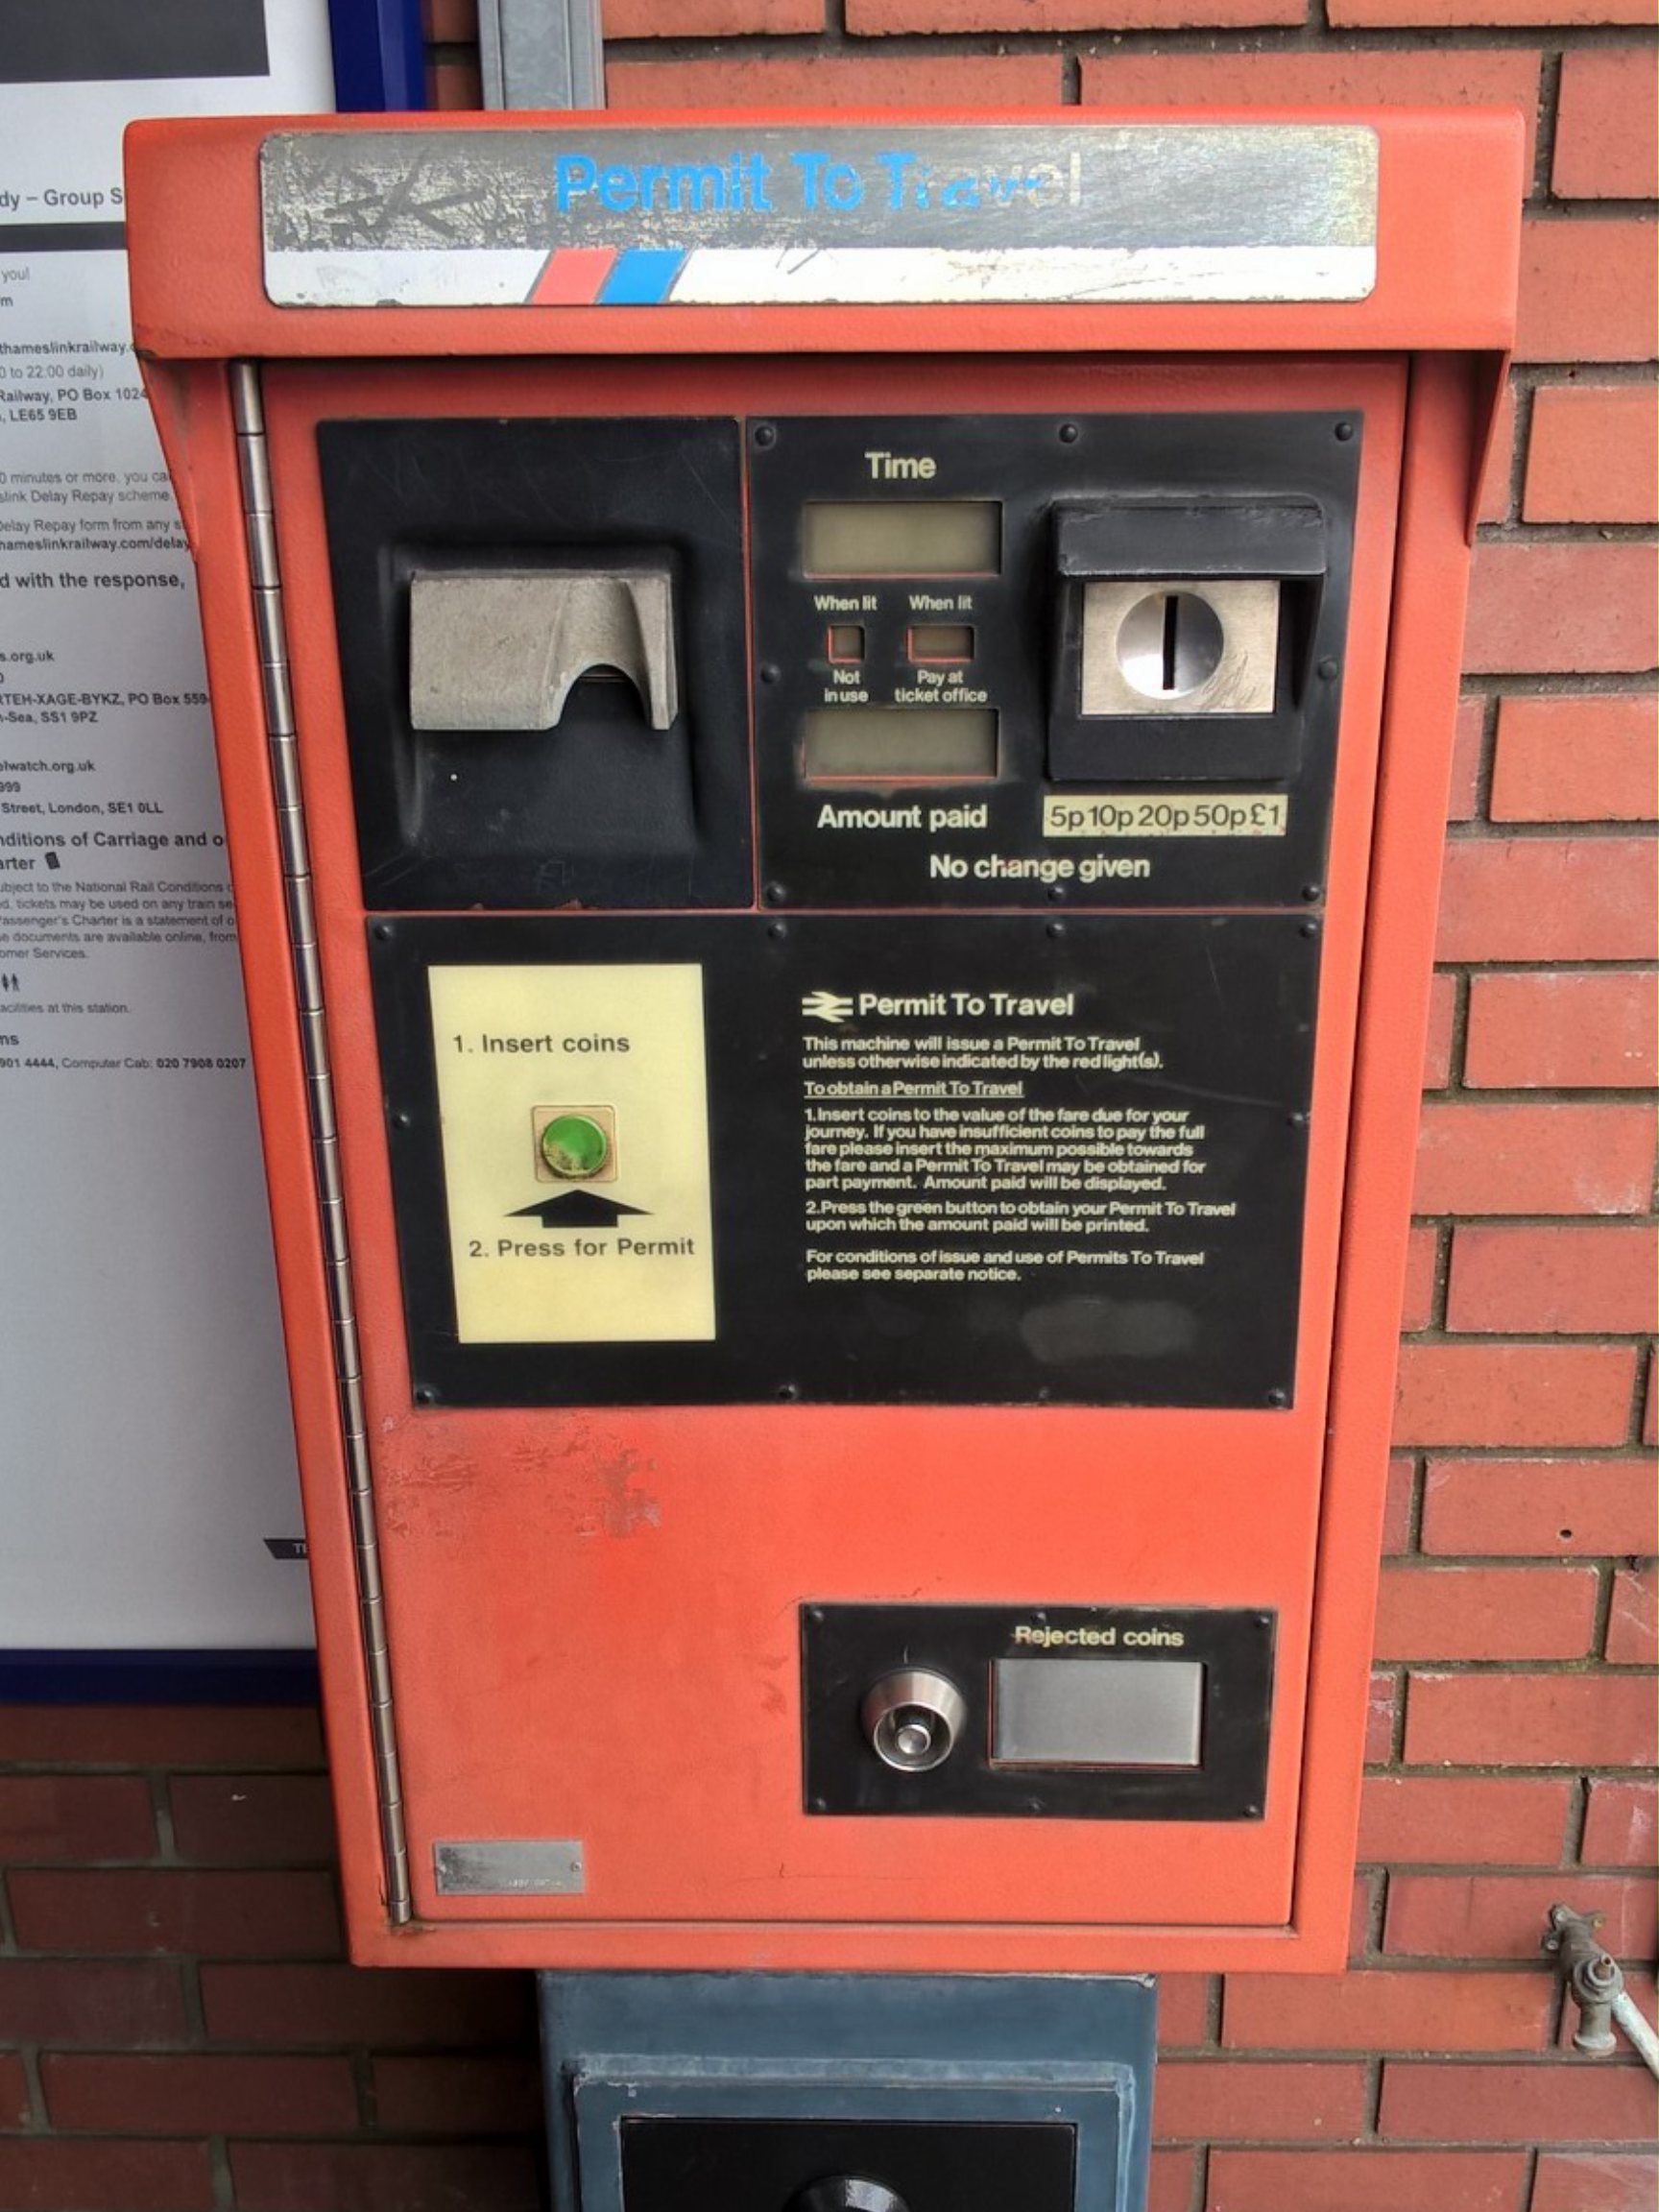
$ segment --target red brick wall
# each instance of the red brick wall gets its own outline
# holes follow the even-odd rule
[[[1154,2212],[1650,2212],[1655,2191],[1650,2084],[1631,2061],[1575,2058],[1536,1944],[1552,1900],[1605,1911],[1612,1947],[1638,1967],[1654,1960],[1654,1630],[1653,1368],[1640,1334],[1653,1322],[1653,572],[1654,71],[1645,0],[613,0],[613,104],[1513,100],[1534,128],[1520,357],[1478,559],[1435,1003],[1355,1926],[1356,1970],[1342,1980],[1166,1980]],[[539,2202],[533,2016],[523,1977],[359,1974],[341,1963],[321,1751],[312,1716],[285,1711],[0,1711],[0,2212],[527,2212]],[[453,106],[476,96],[469,0],[430,0],[437,96]]]
[[[6,1921],[0,1931],[0,2044],[16,2055],[0,2056],[0,2208],[12,2212],[536,2212],[539,2097],[531,1983],[524,1975],[359,1972],[342,1960],[327,1789],[317,1719],[308,1709],[0,1709],[0,1856],[6,1863]]]

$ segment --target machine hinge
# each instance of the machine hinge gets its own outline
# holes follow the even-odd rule
[[[229,376],[268,745],[274,786],[311,1130],[312,1159],[334,1337],[336,1381],[348,1473],[362,1640],[381,1826],[389,1919],[396,1925],[409,1922],[413,1910],[357,1330],[340,1169],[331,1067],[325,1031],[311,870],[304,818],[262,397],[256,364],[232,362]]]

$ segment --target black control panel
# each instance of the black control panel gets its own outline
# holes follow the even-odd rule
[[[1304,899],[1323,871],[1346,631],[1359,436],[1357,417],[1208,415],[781,420],[748,424],[762,872],[773,905],[986,906],[1283,904]]]
[[[410,908],[1236,906],[1317,902],[1324,868],[1349,603],[1360,415],[1225,414],[325,422],[319,436],[359,837],[368,901]]]
[[[1325,860],[1336,755],[1362,419],[1351,413],[1238,413],[356,421],[322,423],[319,441],[414,1385],[422,1403],[1038,1403],[1280,1407],[1293,1403]]]
[[[448,1404],[747,1403],[1061,1403],[1278,1407],[1294,1397],[1302,1224],[1319,937],[1296,915],[919,915],[905,922],[843,913],[783,916],[384,916],[369,931],[413,1374],[417,1389]],[[567,1100],[611,1116],[613,1171],[601,1180],[547,1178],[535,1147],[536,1111]],[[631,976],[658,967],[696,979],[703,1066],[689,1070],[686,1038],[630,1009]],[[683,1121],[706,1102],[707,1212],[691,1208],[652,1100],[673,1097]],[[646,1297],[655,1283],[705,1269],[708,1326],[679,1341],[649,1334]],[[513,1281],[549,1315],[530,1340],[490,1341],[491,1302]],[[635,1286],[614,1340],[597,1340],[588,1316],[614,1266]],[[505,994],[512,1029],[455,1013],[481,981]],[[575,962],[605,1027],[574,1018]]]

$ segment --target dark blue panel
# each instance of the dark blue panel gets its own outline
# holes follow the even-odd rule
[[[315,1653],[306,1649],[192,1650],[26,1650],[0,1651],[0,1704],[145,1704],[301,1705],[317,1703],[320,1690]]]
[[[329,0],[336,108],[341,112],[417,111],[426,108],[424,58],[420,0]]]

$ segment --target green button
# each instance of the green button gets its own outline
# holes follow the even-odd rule
[[[588,1116],[570,1114],[557,1117],[543,1128],[540,1141],[542,1157],[551,1172],[562,1179],[579,1180],[589,1179],[603,1171],[611,1156],[611,1142],[603,1126]]]

